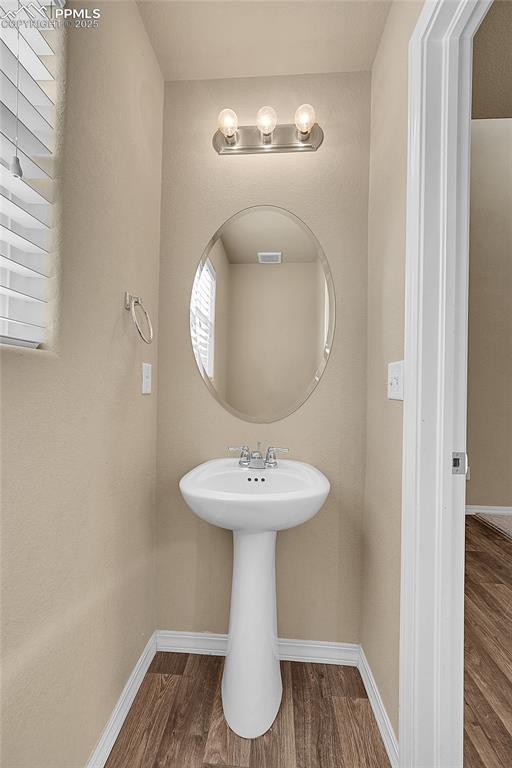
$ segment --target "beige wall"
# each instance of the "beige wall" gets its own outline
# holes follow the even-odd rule
[[[323,325],[325,289],[320,293],[318,285],[318,262],[289,262],[274,266],[255,264],[230,264],[230,310],[231,320],[227,356],[229,360],[227,398],[228,403],[242,414],[248,414],[263,422],[290,412],[292,406],[303,401],[311,385],[323,355],[324,339],[319,343],[320,317]]]
[[[372,71],[370,179],[368,233],[368,329],[366,467],[363,526],[364,564],[363,568],[362,643],[390,718],[396,731],[398,727],[398,681],[399,635],[402,424],[402,406],[400,402],[387,400],[387,362],[403,359],[404,318],[405,222],[407,148],[407,97],[408,43],[422,7],[418,2],[394,2],[391,8]]]
[[[490,118],[512,118],[512,2],[508,0],[494,0],[475,36],[473,50],[473,79],[472,112],[473,118],[483,119]]]
[[[512,119],[490,120],[474,120],[472,124],[470,263],[468,406],[468,451],[472,477],[467,485],[467,504],[512,507],[512,219]]]
[[[141,360],[156,362],[156,344],[149,348],[139,341],[122,303],[125,289],[142,294],[156,321],[158,273],[163,82],[134,3],[103,4],[99,30],[69,31],[67,106],[63,175],[63,230],[57,346],[52,351],[4,349],[2,356],[2,432],[3,436],[2,537],[2,765],[11,768],[82,768],[95,745],[121,691],[155,625],[153,567],[156,398],[139,395]]]
[[[226,454],[226,445],[260,441],[290,446],[292,458],[310,461],[326,473],[333,486],[324,508],[312,521],[278,536],[277,573],[280,635],[297,638],[359,641],[361,556],[360,532],[363,483],[365,397],[366,279],[369,124],[369,73],[167,83],[165,100],[160,297],[158,492],[158,626],[165,629],[227,631],[232,551],[231,534],[198,520],[179,497],[178,479],[199,462]],[[307,403],[290,417],[270,425],[249,424],[230,415],[210,395],[200,377],[191,350],[188,324],[189,294],[198,260],[212,235],[223,222],[241,208],[267,203],[290,209],[310,226],[324,248],[333,273],[337,302],[337,329],[331,358],[321,383]],[[281,120],[291,120],[298,103],[313,102],[325,132],[325,142],[318,153],[228,157],[216,155],[210,143],[220,109],[229,105],[237,111],[241,125],[251,123],[261,104],[273,103]],[[175,121],[184,120],[190,130],[177,131]]]

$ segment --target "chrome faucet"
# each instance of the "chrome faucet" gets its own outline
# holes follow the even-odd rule
[[[289,448],[277,448],[273,446],[268,447],[264,460],[261,451],[261,444],[259,441],[257,445],[257,450],[251,451],[248,445],[238,446],[229,446],[228,451],[240,451],[239,464],[243,468],[258,469],[275,468],[279,465],[276,459],[276,453],[281,452],[288,452]]]

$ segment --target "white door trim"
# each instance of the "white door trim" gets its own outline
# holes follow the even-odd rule
[[[404,768],[463,768],[463,628],[465,475],[451,475],[452,451],[464,451],[466,444],[469,179],[472,54],[473,37],[492,0],[427,0],[409,44],[409,127],[406,257],[405,379],[403,454],[401,617],[400,636],[400,765]]]

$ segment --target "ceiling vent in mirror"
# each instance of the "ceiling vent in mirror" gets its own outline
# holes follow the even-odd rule
[[[282,261],[282,252],[257,252],[258,262],[261,264],[280,264]]]

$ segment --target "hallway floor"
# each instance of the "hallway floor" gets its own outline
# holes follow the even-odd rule
[[[209,768],[216,766],[228,768],[389,768],[389,762],[359,673],[355,668],[309,663],[282,662],[283,698],[279,714],[270,731],[258,739],[244,740],[230,731],[223,718],[220,691],[223,662],[222,657],[165,653],[158,652],[146,675],[108,760],[105,768]]]
[[[466,523],[465,639],[465,755],[464,768],[502,768],[512,765],[512,541],[472,516],[468,516]]]

